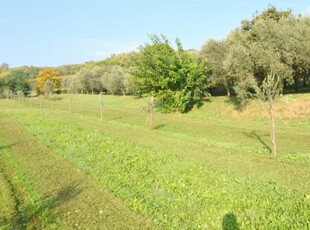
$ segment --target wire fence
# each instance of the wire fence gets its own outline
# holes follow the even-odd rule
[[[93,99],[86,102],[81,99],[80,95],[57,95],[45,96],[41,95],[36,97],[29,97],[17,96],[13,98],[9,99],[10,100],[12,99],[17,102],[21,105],[27,107],[35,109],[48,109],[57,111],[61,111],[71,113],[78,114],[103,121],[115,119],[121,117],[134,117],[142,123],[146,125],[149,129],[153,129],[154,118],[154,114],[153,109],[145,108],[145,107],[150,105],[149,101],[134,108],[129,108],[124,105],[113,106],[113,100],[110,101],[102,95],[98,95],[97,100]]]

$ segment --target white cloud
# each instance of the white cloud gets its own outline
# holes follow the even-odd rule
[[[310,6],[308,6],[304,12],[303,15],[305,15],[310,16]]]
[[[84,47],[94,55],[94,58],[98,59],[99,58],[103,59],[108,57],[112,54],[116,54],[120,53],[129,52],[135,50],[137,50],[138,45],[139,47],[139,42],[127,41],[117,41],[115,40],[113,41],[105,39],[95,38],[80,38],[78,39],[74,39],[74,42]]]
[[[105,58],[110,56],[112,54],[108,51],[99,51],[95,53],[95,57],[96,56],[100,58]]]

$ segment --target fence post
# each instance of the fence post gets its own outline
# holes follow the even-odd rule
[[[154,119],[154,100],[153,96],[150,97],[149,110],[149,129],[151,130],[153,129]]]
[[[99,93],[99,103],[100,117],[101,122],[103,119],[103,106],[102,95],[103,94]]]
[[[43,100],[43,95],[41,93],[40,98],[40,108],[42,108]]]

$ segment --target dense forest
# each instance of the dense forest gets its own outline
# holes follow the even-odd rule
[[[195,105],[199,105],[206,99],[213,95],[219,95],[236,96],[241,104],[245,104],[248,98],[254,97],[261,93],[266,94],[267,89],[277,89],[278,94],[289,92],[304,92],[308,90],[310,70],[310,18],[306,16],[293,15],[291,10],[281,11],[272,6],[260,13],[256,13],[251,20],[243,20],[238,28],[231,31],[225,39],[221,40],[210,39],[202,46],[201,50],[184,50],[179,39],[172,43],[163,35],[149,35],[150,42],[140,46],[139,51],[114,55],[102,61],[91,61],[83,64],[65,65],[53,68],[44,68],[24,66],[10,69],[8,64],[4,63],[0,66],[0,92],[3,97],[11,97],[15,95],[36,95],[40,93],[97,93],[101,92],[111,94],[153,95],[156,100],[157,108],[167,112],[176,111],[185,112],[189,110]]]

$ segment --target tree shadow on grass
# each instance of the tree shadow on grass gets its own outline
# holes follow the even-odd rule
[[[228,97],[226,101],[225,99],[225,103],[233,105],[234,109],[238,111],[241,111],[245,109],[246,108],[246,104],[242,103],[237,97],[233,96],[229,97]]]
[[[122,116],[117,116],[115,117],[114,117],[110,120],[118,120],[122,119]]]
[[[155,130],[158,129],[165,127],[167,124],[168,123],[163,123],[155,125],[153,129]]]
[[[264,147],[266,149],[271,153],[272,151],[270,147],[266,143],[263,139],[262,141],[261,135],[260,137],[255,131],[253,131],[249,133],[243,132],[244,135],[248,137],[253,139],[257,139]]]
[[[226,214],[225,215],[223,218],[222,225],[222,229],[225,230],[238,230],[240,229],[238,224],[236,216],[232,213],[231,212]]]
[[[5,149],[9,149],[13,146],[18,144],[20,142],[17,142],[12,144],[6,145],[0,145],[0,150]]]
[[[28,229],[28,225],[31,223],[35,223],[38,219],[44,219],[44,223],[55,224],[55,216],[51,213],[52,209],[65,202],[73,198],[79,194],[82,190],[77,188],[80,182],[75,182],[61,190],[54,196],[46,197],[39,199],[35,201],[35,205],[30,207],[24,207],[20,199],[14,193],[15,206],[15,210],[14,214],[11,219],[5,220],[0,223],[0,229]]]

